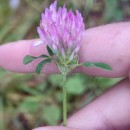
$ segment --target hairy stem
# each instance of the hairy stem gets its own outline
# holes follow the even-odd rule
[[[66,75],[63,75],[63,126],[66,126],[67,124],[67,97],[66,84]]]

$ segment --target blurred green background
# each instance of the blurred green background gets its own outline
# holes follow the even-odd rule
[[[15,130],[30,130],[35,127],[49,125],[56,125],[62,121],[62,84],[60,75],[52,75],[48,76],[44,74],[39,75],[33,74],[19,74],[10,72],[0,69],[0,130],[8,130],[6,129]],[[37,38],[38,36],[36,29],[39,23],[41,13],[48,5],[54,1],[50,0],[0,0],[0,44],[4,44],[4,43],[22,39],[28,39]],[[115,22],[125,21],[129,20],[130,16],[130,0],[60,0],[58,5],[62,5],[65,1],[69,10],[71,7],[73,10],[78,9],[80,10],[84,18],[85,23],[87,28],[93,27],[104,24]],[[70,76],[67,82],[68,96],[68,115],[71,116],[74,112],[87,104],[95,97],[99,95],[108,88],[112,85],[119,81],[121,79],[109,79],[105,78],[88,76],[81,74],[75,74]]]

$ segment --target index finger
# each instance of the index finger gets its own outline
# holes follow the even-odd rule
[[[88,68],[80,67],[78,70],[91,75],[101,76],[110,77],[117,77],[128,76],[130,63],[129,56],[130,58],[130,53],[129,49],[130,41],[129,33],[130,29],[130,23],[120,23],[116,24],[113,24],[102,26],[87,30],[83,39],[81,42],[80,57],[79,56],[80,62],[87,62],[85,61],[94,62],[101,62],[109,64],[113,69],[112,71],[108,71],[97,68],[90,67]],[[0,47],[0,66],[8,70],[12,71],[25,73],[26,72],[34,72],[35,70],[36,64],[40,61],[33,62],[25,66],[23,63],[23,60],[24,56],[29,55],[38,56],[41,54],[47,54],[46,47],[47,46],[43,45],[38,47],[33,47],[32,43],[33,44],[35,40],[23,40],[25,41],[12,42],[14,43],[4,45]],[[45,66],[42,71],[46,73],[58,73],[58,70],[55,64],[52,63]]]

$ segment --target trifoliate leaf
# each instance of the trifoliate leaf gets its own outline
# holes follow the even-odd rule
[[[47,50],[50,56],[53,56],[54,54],[53,50],[47,45]]]
[[[41,55],[37,57],[31,56],[29,55],[25,56],[23,62],[25,65],[28,64],[34,60],[38,58],[48,58],[48,56],[44,54]]]
[[[23,62],[25,65],[31,62],[37,58],[32,56],[28,55],[24,57]]]
[[[108,70],[112,70],[112,67],[107,64],[99,62],[86,62],[81,64],[84,66],[89,67],[97,67]]]
[[[51,61],[51,59],[46,59],[42,61],[37,65],[36,69],[36,73],[40,74],[40,73],[42,69],[46,63],[50,63]]]

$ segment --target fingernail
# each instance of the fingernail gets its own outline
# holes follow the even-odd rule
[[[44,43],[42,42],[44,41],[39,40],[37,42],[36,40],[33,44],[34,47],[36,47]]]

